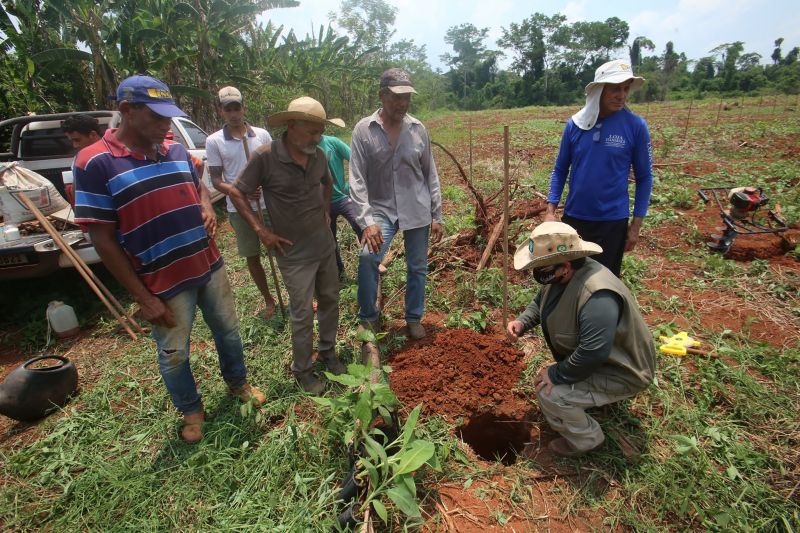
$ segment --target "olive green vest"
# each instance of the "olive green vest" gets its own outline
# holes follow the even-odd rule
[[[594,260],[587,258],[585,265],[575,272],[556,305],[547,317],[546,324],[551,347],[557,360],[562,360],[574,352],[578,345],[579,337],[578,317],[581,309],[594,292],[601,290],[609,290],[619,295],[622,301],[621,315],[616,331],[610,357],[598,371],[616,376],[632,386],[642,390],[652,382],[655,371],[655,349],[652,335],[639,310],[638,303],[624,284],[612,273]],[[551,285],[544,288],[540,305],[540,314],[547,300]]]

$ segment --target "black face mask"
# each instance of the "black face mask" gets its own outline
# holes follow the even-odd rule
[[[533,269],[533,277],[539,284],[544,285],[552,284],[556,280],[557,276],[557,271],[560,265],[555,265],[539,268]]]

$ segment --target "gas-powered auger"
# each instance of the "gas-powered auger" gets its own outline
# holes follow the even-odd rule
[[[786,222],[776,213],[772,210],[767,210],[766,215],[759,211],[770,201],[761,188],[751,187],[713,187],[699,189],[698,194],[706,204],[713,198],[719,210],[724,226],[718,229],[723,231],[721,235],[711,235],[713,240],[706,244],[711,250],[725,254],[729,252],[737,235],[753,235],[784,232],[787,228]],[[730,205],[727,209],[721,200],[722,195]]]

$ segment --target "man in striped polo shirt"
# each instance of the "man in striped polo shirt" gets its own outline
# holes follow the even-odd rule
[[[137,74],[122,81],[116,91],[122,121],[119,128],[107,130],[102,139],[81,151],[75,163],[76,222],[86,225],[94,245],[105,265],[140,305],[142,317],[153,324],[152,334],[157,345],[159,369],[173,403],[185,418],[180,437],[191,444],[202,440],[203,407],[189,363],[189,338],[197,306],[214,336],[222,374],[232,395],[258,405],[265,401],[265,394],[248,384],[234,301],[221,256],[213,239],[216,227],[216,219],[208,192],[196,173],[190,156],[182,145],[165,139],[173,117],[186,116],[174,103],[168,87],[162,81]]]

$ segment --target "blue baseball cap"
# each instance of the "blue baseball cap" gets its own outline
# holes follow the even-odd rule
[[[187,117],[186,113],[176,106],[169,87],[161,81],[153,77],[142,75],[135,75],[122,80],[117,89],[117,102],[126,101],[130,103],[143,103],[158,115],[165,117]]]

